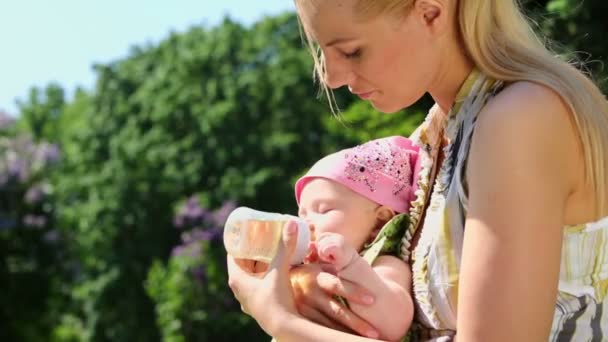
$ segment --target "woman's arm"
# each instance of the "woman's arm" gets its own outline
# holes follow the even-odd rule
[[[307,320],[297,313],[296,306],[290,287],[289,271],[290,267],[289,262],[294,249],[297,235],[297,225],[291,221],[283,232],[282,242],[281,261],[275,268],[263,273],[256,273],[255,264],[245,260],[235,259],[230,256],[227,257],[227,262],[229,278],[229,285],[237,299],[240,303],[243,311],[255,318],[262,329],[282,342],[301,341],[374,341],[362,337],[327,328]]]
[[[273,334],[276,340],[280,342],[299,342],[322,341],[360,342],[379,341],[379,340],[358,336],[335,330],[322,326],[305,319],[300,316],[287,317]]]
[[[546,341],[550,331],[556,299],[566,201],[576,185],[578,145],[568,110],[557,95],[545,87],[533,83],[519,82],[510,86],[490,101],[480,115],[471,149],[467,176],[470,190],[468,214],[465,229],[459,288],[457,333],[459,341]]]

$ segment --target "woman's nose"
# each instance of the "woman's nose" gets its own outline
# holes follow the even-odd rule
[[[332,89],[336,89],[346,85],[351,84],[354,79],[354,74],[350,68],[347,61],[342,61],[335,58],[330,59],[332,60],[327,59],[324,61],[325,65],[324,81],[327,86]]]

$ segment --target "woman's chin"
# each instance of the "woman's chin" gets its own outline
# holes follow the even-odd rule
[[[377,110],[380,112],[387,114],[392,114],[397,112],[403,109],[403,107],[398,105],[390,104],[383,103],[378,101],[370,100],[370,104]]]
[[[382,101],[386,99],[386,98],[375,97],[368,100],[373,107],[377,110],[383,113],[388,114],[393,114],[411,106],[417,102],[422,96],[416,97],[401,98],[400,101]]]

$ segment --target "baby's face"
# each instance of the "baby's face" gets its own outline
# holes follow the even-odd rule
[[[350,245],[359,250],[370,237],[378,222],[376,212],[379,205],[363,196],[336,182],[322,178],[316,178],[309,182],[303,189],[300,197],[299,216],[312,225],[315,235],[326,232],[341,234]]]

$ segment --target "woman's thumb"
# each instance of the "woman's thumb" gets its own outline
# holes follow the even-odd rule
[[[298,226],[295,221],[291,220],[286,223],[283,227],[282,232],[282,236],[277,253],[273,259],[269,267],[269,271],[273,269],[285,270],[290,268],[292,259],[294,255],[294,251],[296,248],[298,233]]]
[[[289,267],[293,258],[296,247],[298,235],[298,226],[295,221],[291,220],[286,223],[283,230],[282,235],[283,253],[281,262],[284,266]]]

